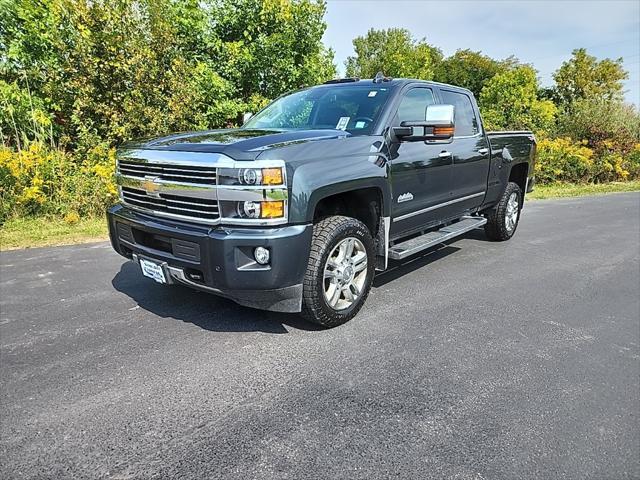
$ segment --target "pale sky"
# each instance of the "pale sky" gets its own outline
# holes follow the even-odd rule
[[[427,42],[440,48],[447,56],[459,49],[471,48],[498,59],[514,55],[525,63],[532,63],[537,70],[543,86],[553,85],[552,74],[575,48],[586,47],[589,53],[599,58],[623,58],[629,77],[625,84],[627,101],[640,105],[640,0],[581,1],[525,0],[482,1],[380,0],[328,0],[326,20],[327,30],[324,36],[324,43],[335,50],[335,58],[340,74],[344,74],[344,60],[353,53],[352,39],[366,33],[369,28],[380,29],[394,27],[406,28],[417,38],[425,37]]]

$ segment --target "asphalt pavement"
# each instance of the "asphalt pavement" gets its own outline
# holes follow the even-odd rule
[[[162,286],[142,277],[135,265],[114,253],[108,243],[3,252],[0,256],[0,479],[36,478],[351,479],[397,478],[500,479],[640,479],[640,193],[527,203],[516,236],[507,243],[487,242],[481,230],[405,262],[378,276],[366,305],[352,322],[332,330],[321,330],[291,314],[268,313],[240,307],[230,301],[180,287]]]

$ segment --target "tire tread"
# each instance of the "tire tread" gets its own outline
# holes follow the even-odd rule
[[[350,217],[342,216],[330,216],[320,220],[313,226],[313,237],[307,267],[303,281],[302,316],[309,321],[330,328],[345,323],[356,315],[364,303],[368,295],[372,281],[373,271],[373,258],[369,258],[369,280],[357,302],[346,315],[334,311],[332,315],[323,308],[323,299],[318,297],[319,291],[318,280],[320,270],[324,270],[323,259],[331,243],[339,237],[341,232],[347,229],[355,228],[365,233],[363,240],[369,252],[373,252],[374,244],[366,226],[358,220]]]
[[[522,206],[522,192],[519,186],[515,183],[509,181],[497,205],[486,214],[487,222],[484,227],[486,236],[490,239],[496,241],[505,241],[509,239],[514,235],[518,225],[517,222],[513,231],[509,233],[506,228],[505,223],[506,210],[508,200],[512,193],[517,192],[518,196],[520,211]],[[518,214],[518,224],[519,222],[520,212]]]

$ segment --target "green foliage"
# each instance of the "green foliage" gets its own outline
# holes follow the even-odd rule
[[[640,142],[634,146],[634,147],[625,157],[625,167],[629,174],[629,179],[640,179]]]
[[[538,143],[538,157],[535,169],[536,182],[540,184],[552,184],[558,182],[583,183],[599,183],[640,179],[640,143],[634,145],[630,151],[625,156],[614,150],[613,142],[605,142],[598,151],[588,147],[586,141],[578,142],[566,137],[551,139],[541,139]]]
[[[52,136],[52,125],[51,116],[47,112],[44,103],[40,98],[32,96],[26,88],[21,88],[17,82],[9,83],[0,79],[0,144],[7,144],[12,143],[19,146],[32,138],[41,141],[48,141]]]
[[[518,63],[514,57],[510,57],[504,60],[500,61],[491,58],[479,52],[467,49],[463,50],[457,50],[455,54],[443,60],[437,65],[434,79],[439,82],[451,84],[463,87],[469,89],[478,98],[482,89],[487,82],[497,74],[514,68]]]
[[[559,138],[555,139],[540,139],[537,146],[538,159],[535,168],[535,172],[536,182],[542,184],[548,184],[556,182],[563,182],[580,183],[588,181],[594,164],[593,159],[593,151],[585,146],[583,143],[577,143],[569,138]]]
[[[428,80],[433,78],[435,66],[443,58],[440,50],[426,43],[424,39],[418,41],[414,40],[407,29],[391,28],[386,30],[380,30],[370,29],[365,36],[358,37],[353,40],[353,44],[356,55],[348,57],[346,64],[346,76],[365,78],[372,78],[379,72],[383,72],[386,76],[422,79]]]
[[[585,140],[589,146],[597,150],[614,148],[619,153],[626,154],[632,151],[636,144],[640,143],[640,112],[631,105],[626,105],[619,101],[611,101],[596,97],[576,101],[573,105],[571,110],[562,115],[558,122],[558,131],[560,135],[568,136],[577,140]]]
[[[555,93],[558,103],[570,107],[575,101],[587,98],[592,99],[615,100],[621,100],[623,91],[623,85],[622,81],[629,77],[623,67],[622,58],[616,60],[606,59],[599,61],[594,56],[588,55],[585,48],[573,50],[571,59],[563,63],[554,75],[555,85]]]
[[[54,215],[67,218],[72,222],[81,216],[102,214],[107,205],[114,202],[117,193],[114,182],[115,150],[103,145],[99,145],[89,150],[81,161],[74,161],[70,154],[58,149],[54,149],[38,142],[33,142],[18,151],[7,148],[0,148],[0,225],[8,218],[31,215]]]
[[[481,92],[479,104],[482,111],[485,127],[490,130],[511,129],[525,129],[540,133],[548,131],[553,125],[557,111],[556,106],[550,100],[539,100],[538,95],[538,83],[535,70],[531,67],[524,65],[498,74],[488,81]]]
[[[333,63],[333,52],[324,48],[321,41],[326,25],[323,20],[325,9],[324,2],[307,0],[286,1],[276,0],[215,0],[211,11],[213,30],[210,36],[219,39],[220,66],[222,74],[236,85],[240,96],[245,100],[255,93],[267,98],[273,98],[288,90],[304,85],[311,85],[335,76],[335,67]]]
[[[333,54],[320,43],[326,26],[323,20],[325,4],[316,0],[116,0],[15,0],[0,4],[0,19],[7,20],[0,31],[0,70],[5,81],[1,88],[11,85],[15,93],[0,92],[2,99],[9,95],[26,98],[27,87],[31,90],[30,100],[53,121],[50,133],[63,148],[85,151],[103,140],[113,145],[130,138],[178,130],[212,128],[237,124],[243,111],[261,106],[265,101],[302,84],[318,83],[334,76]],[[26,102],[20,101],[14,109],[13,126],[4,117],[0,125],[6,143],[17,146],[17,131],[34,140],[32,119],[21,113]]]

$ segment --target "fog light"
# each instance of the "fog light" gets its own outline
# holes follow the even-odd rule
[[[256,260],[259,264],[264,265],[268,264],[270,259],[270,253],[268,249],[263,247],[256,247],[254,251],[254,256]]]

